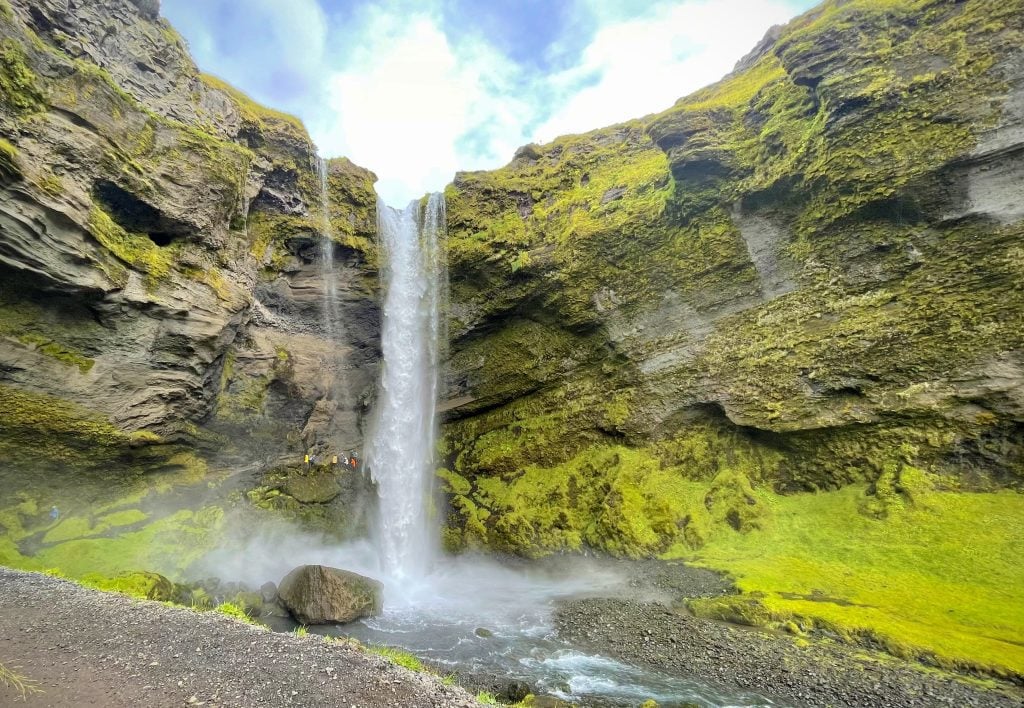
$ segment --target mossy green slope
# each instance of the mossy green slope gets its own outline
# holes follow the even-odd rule
[[[690,557],[736,575],[744,591],[762,593],[759,619],[779,623],[790,618],[948,666],[1019,676],[1022,669],[1011,640],[1023,627],[1009,605],[1024,603],[1011,554],[1024,480],[1024,409],[1019,398],[1024,338],[1020,213],[985,173],[1022,180],[1011,102],[1024,90],[1015,62],[1024,34],[1022,2],[832,1],[791,22],[761,54],[749,57],[728,77],[650,118],[519,150],[511,164],[493,172],[460,174],[449,188],[450,347],[441,477],[451,503],[445,539],[451,549],[482,545],[531,556],[592,546],[618,555]],[[942,548],[923,549],[914,538],[915,528]],[[843,527],[856,530],[848,549],[837,546]],[[892,591],[873,592],[890,567]],[[956,538],[971,538],[971,552],[948,547]],[[1004,519],[981,533],[978,517]],[[902,592],[915,594],[914,609],[899,599]],[[760,564],[753,549],[769,549]]]

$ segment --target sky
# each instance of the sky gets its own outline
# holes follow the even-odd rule
[[[200,68],[226,80],[264,104],[300,116],[324,157],[344,156],[378,174],[377,192],[391,205],[399,206],[450,183],[456,171],[494,168],[509,163],[517,147],[532,142],[545,143],[563,134],[580,133],[663,110],[681,97],[722,77],[758,42],[771,25],[783,23],[817,3],[812,0],[163,0],[162,12],[186,39]]]

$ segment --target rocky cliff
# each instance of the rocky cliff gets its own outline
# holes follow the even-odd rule
[[[930,490],[1020,488],[1024,482],[1024,52],[1024,3],[833,0],[770,34],[731,74],[658,115],[539,146],[525,146],[502,170],[459,174],[448,190],[451,351],[445,411],[446,488],[452,500],[446,540],[452,548],[481,544],[530,555],[589,545],[619,554],[687,553],[723,529],[744,532],[770,523],[771,510],[756,490],[792,493],[866,484],[860,511],[876,518]]]
[[[315,147],[298,119],[264,108],[216,78],[199,73],[180,37],[158,14],[158,2],[114,0],[100,4],[0,0],[0,425],[0,455],[23,482],[25,473],[40,468],[121,474],[157,469],[197,467],[214,458],[268,468],[278,461],[301,460],[303,453],[359,446],[361,416],[372,393],[379,348],[373,174],[342,159],[328,163],[328,204],[323,200]],[[325,332],[325,283],[321,276],[325,209],[332,223],[337,309],[346,314],[339,332]]]

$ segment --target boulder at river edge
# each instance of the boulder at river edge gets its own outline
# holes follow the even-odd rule
[[[282,580],[278,592],[279,598],[296,620],[303,624],[345,623],[380,613],[382,607],[382,584],[374,580],[345,570],[318,565],[304,565],[293,570]]]

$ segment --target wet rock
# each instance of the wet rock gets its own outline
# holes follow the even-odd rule
[[[478,637],[485,638],[489,638],[493,636],[493,633],[489,630],[483,627],[475,628],[474,634]]]
[[[265,603],[272,603],[277,597],[278,591],[275,583],[269,581],[260,586],[260,591],[262,598]]]
[[[304,474],[298,473],[290,475],[285,484],[285,492],[302,503],[327,503],[336,498],[341,493],[341,488],[334,476],[329,473],[316,472],[312,474]]]
[[[280,600],[296,620],[304,624],[346,623],[381,612],[383,586],[375,580],[344,570],[318,565],[305,565],[292,570],[282,581],[278,590]]]

